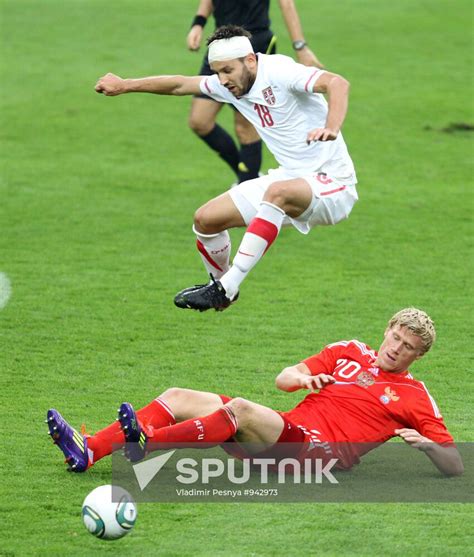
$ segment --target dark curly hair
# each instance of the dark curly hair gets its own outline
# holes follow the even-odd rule
[[[226,25],[218,28],[207,40],[207,47],[212,42],[216,40],[227,39],[237,36],[244,36],[250,39],[252,35],[248,31],[241,27],[236,25]]]

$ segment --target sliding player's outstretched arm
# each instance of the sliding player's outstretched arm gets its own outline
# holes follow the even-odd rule
[[[137,92],[142,92],[166,95],[195,95],[201,93],[200,84],[202,76],[163,75],[147,77],[135,79],[124,79],[112,73],[108,73],[99,79],[95,87],[96,92],[101,93],[107,96],[115,96],[126,93]]]
[[[464,466],[460,454],[455,446],[443,446],[422,435],[415,429],[404,428],[395,430],[395,433],[401,437],[406,443],[413,447],[426,453],[426,454],[438,469],[444,474],[448,476],[452,476],[461,475],[464,471]]]

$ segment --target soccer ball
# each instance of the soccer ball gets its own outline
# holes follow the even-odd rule
[[[82,514],[84,525],[91,534],[99,538],[108,540],[120,538],[127,534],[133,527],[135,523],[137,515],[137,508],[129,493],[125,490],[117,486],[113,486],[113,495],[115,502],[112,499],[112,485],[104,485],[96,488],[88,494],[83,503],[82,508]]]

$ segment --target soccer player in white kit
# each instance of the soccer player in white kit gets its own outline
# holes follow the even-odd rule
[[[280,166],[266,175],[240,184],[208,202],[195,212],[193,229],[197,237],[197,246],[211,279],[209,283],[185,289],[176,295],[175,304],[179,307],[203,311],[210,309],[223,310],[236,300],[240,285],[277,237],[282,225],[292,225],[305,235],[316,225],[333,225],[348,217],[357,199],[355,171],[340,130],[347,111],[349,83],[342,77],[327,71],[301,65],[286,56],[255,54],[248,38],[248,33],[240,27],[230,25],[219,28],[208,40],[208,61],[215,74],[211,76],[159,76],[136,79],[124,79],[109,73],[97,82],[95,91],[110,96],[131,92],[180,95],[206,94],[217,101],[232,104],[252,123]],[[232,264],[230,260],[231,245],[228,229],[243,226],[247,228]]]

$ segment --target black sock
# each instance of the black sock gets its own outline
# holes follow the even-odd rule
[[[210,133],[205,136],[199,136],[210,148],[217,152],[222,159],[230,166],[237,176],[239,176],[239,172],[238,168],[239,162],[239,153],[236,144],[232,138],[223,128],[216,124]]]
[[[241,164],[239,168],[239,177],[240,181],[250,180],[258,177],[262,159],[262,142],[260,140],[249,144],[241,145],[240,154],[240,160],[243,165]]]

